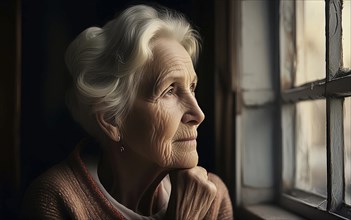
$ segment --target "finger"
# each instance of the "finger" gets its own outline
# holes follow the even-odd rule
[[[202,180],[208,180],[208,174],[207,170],[202,167],[198,166],[196,168],[195,166],[192,170],[192,172],[193,176],[194,176]]]
[[[215,184],[209,180],[207,183],[208,189],[209,190],[211,195],[215,196],[217,193],[217,188]]]

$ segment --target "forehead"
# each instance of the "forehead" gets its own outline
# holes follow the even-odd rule
[[[175,40],[165,39],[157,39],[153,44],[152,51],[153,49],[153,60],[149,64],[149,71],[147,71],[148,78],[155,80],[166,77],[170,73],[174,72],[178,72],[186,73],[187,76],[195,77],[195,73],[192,61],[190,56],[183,46]]]
[[[176,41],[171,39],[162,38],[157,40],[152,44],[152,48],[154,56],[154,62],[162,61],[167,62],[167,60],[171,58],[177,60],[188,63],[189,61],[192,65],[192,63],[191,59],[188,53],[185,49],[180,43]]]

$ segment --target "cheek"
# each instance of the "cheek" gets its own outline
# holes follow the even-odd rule
[[[151,146],[157,161],[161,166],[166,166],[166,164],[170,164],[174,160],[173,156],[172,142],[175,135],[179,126],[180,120],[177,120],[178,116],[174,113],[169,111],[171,109],[166,109],[161,106],[156,109],[154,116],[155,121],[152,134],[150,135],[151,139]]]
[[[181,115],[176,109],[169,106],[161,105],[157,106],[149,105],[146,103],[140,103],[140,105],[135,106],[125,122],[125,134],[127,146],[137,153],[143,155],[143,157],[158,164],[163,167],[167,166],[175,161],[174,154],[172,147],[172,141],[178,130]]]
[[[179,125],[180,120],[177,120],[177,116],[176,112],[168,111],[172,109],[167,109],[160,107],[158,107],[155,112],[154,117],[154,121],[155,121],[154,125],[154,129],[155,135],[156,136],[164,141],[170,141],[174,136],[176,132]]]

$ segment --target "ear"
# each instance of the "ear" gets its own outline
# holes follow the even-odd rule
[[[100,112],[98,112],[95,114],[97,122],[100,127],[105,134],[111,139],[116,142],[119,142],[120,140],[120,133],[119,129],[117,125],[114,125],[106,121],[103,114]]]

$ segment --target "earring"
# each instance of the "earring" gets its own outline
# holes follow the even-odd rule
[[[120,152],[122,152],[126,149],[122,146],[124,145],[121,145],[120,150]],[[119,142],[120,142],[121,138],[121,137],[119,134],[116,141]]]

